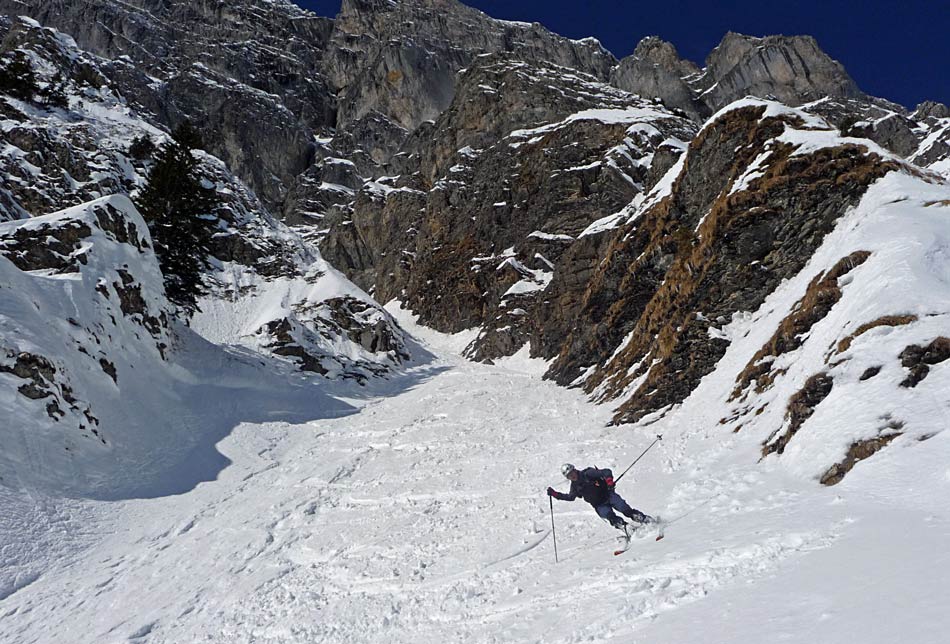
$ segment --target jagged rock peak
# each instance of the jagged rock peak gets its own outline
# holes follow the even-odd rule
[[[673,45],[655,36],[648,36],[640,41],[632,55],[625,58],[612,70],[610,82],[620,88],[647,98],[659,97],[668,107],[682,110],[696,121],[701,121],[709,112],[696,97],[686,78],[697,75],[701,71],[696,65],[681,58]]]
[[[925,101],[918,105],[915,109],[913,116],[916,119],[935,118],[939,119],[950,118],[950,107],[942,103],[931,101]]]
[[[705,102],[715,110],[747,94],[771,97],[790,105],[798,105],[827,96],[849,98],[867,98],[842,66],[823,51],[813,37],[773,35],[762,38],[728,32],[720,43],[708,56],[706,62],[706,74],[700,82]]]
[[[635,58],[656,64],[670,71],[680,71],[684,76],[694,73],[700,73],[700,68],[690,61],[682,58],[673,44],[657,36],[652,35],[644,38],[639,42],[632,55]]]
[[[632,55],[623,59],[611,74],[611,82],[621,88],[646,97],[660,97],[668,106],[684,110],[694,118],[701,120],[728,104],[749,95],[778,100],[790,105],[797,106],[825,97],[868,100],[842,66],[821,50],[812,36],[769,36],[760,38],[729,32],[709,55],[702,70],[692,63],[681,58],[673,45],[653,36],[643,39]]]
[[[343,128],[375,111],[410,131],[426,120],[435,119],[451,102],[454,93],[456,72],[468,66],[476,56],[486,53],[511,52],[526,62],[549,62],[590,74],[605,81],[618,61],[595,39],[575,41],[557,35],[537,24],[496,20],[455,0],[413,0],[398,2],[383,0],[346,0],[336,20],[324,67],[329,78],[340,91],[339,127]]]
[[[405,6],[425,7],[450,6],[454,9],[459,5],[474,12],[475,10],[453,0],[342,0],[339,16],[347,16],[355,14],[393,11],[400,8],[400,5]]]

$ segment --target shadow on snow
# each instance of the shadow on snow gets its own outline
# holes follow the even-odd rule
[[[287,363],[242,347],[214,345],[186,330],[185,349],[177,356],[182,369],[169,389],[175,404],[167,409],[167,416],[145,424],[155,433],[164,432],[162,441],[142,439],[134,431],[123,441],[121,437],[112,445],[110,461],[99,462],[102,468],[83,482],[66,482],[68,489],[57,491],[65,496],[110,501],[185,494],[201,483],[215,480],[232,462],[218,448],[219,443],[241,425],[274,423],[299,425],[302,432],[308,422],[348,416],[361,412],[360,401],[401,394],[448,368],[435,362],[435,356],[419,344],[410,342],[412,361],[386,377],[371,378],[362,385],[352,380],[333,381],[317,375],[300,372]]]

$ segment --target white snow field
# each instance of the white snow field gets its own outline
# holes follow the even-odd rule
[[[371,392],[353,385],[338,385],[334,396],[361,409],[358,414],[304,423],[271,422],[242,424],[217,445],[231,463],[218,477],[180,495],[110,502],[48,498],[0,488],[3,573],[19,575],[0,600],[0,641],[5,643],[368,642],[841,642],[946,642],[950,567],[950,431],[899,450],[896,442],[830,489],[783,470],[775,459],[757,464],[759,444],[710,424],[700,411],[646,428],[605,428],[611,410],[538,378],[538,365],[518,356],[497,367],[474,364],[455,356],[465,342],[416,328],[403,316],[402,322],[440,356]],[[634,506],[674,521],[660,543],[645,533],[624,556],[614,557],[615,534],[583,501],[554,504],[560,563],[555,563],[546,485],[567,489],[557,469],[562,461],[622,469],[653,440],[652,429],[665,437],[619,484],[618,489]]]
[[[388,309],[430,351],[387,379],[336,382],[277,368],[248,346],[218,346],[188,332],[178,361],[136,378],[130,375],[145,351],[125,333],[119,383],[134,385],[127,399],[107,387],[98,398],[114,448],[60,455],[52,434],[25,411],[6,416],[0,430],[16,478],[0,483],[0,641],[4,644],[223,643],[615,642],[865,644],[945,644],[950,621],[950,360],[934,361],[916,386],[902,388],[904,348],[950,336],[950,188],[938,181],[895,172],[876,183],[831,233],[800,274],[784,283],[755,311],[740,314],[716,332],[731,341],[726,355],[681,406],[635,425],[608,428],[612,408],[540,379],[547,365],[527,359],[527,349],[491,367],[459,357],[477,330],[448,338],[420,327],[396,305]],[[617,486],[633,506],[669,521],[664,541],[645,530],[625,555],[614,557],[617,534],[583,502],[554,502],[559,562],[555,562],[547,485],[566,490],[560,463],[625,469],[658,435],[664,438]],[[818,276],[858,249],[871,255],[838,280],[842,298],[805,335],[796,349],[776,358],[775,385],[744,401],[728,402],[739,374]],[[12,334],[25,319],[35,345],[55,349],[56,328],[36,316],[54,309],[61,289],[80,294],[86,280],[32,275],[42,307],[28,316],[7,302],[2,326]],[[834,387],[779,453],[762,458],[762,446],[787,427],[786,402],[820,370],[834,376]],[[891,441],[829,488],[817,481],[854,443],[880,437]],[[911,315],[914,322],[857,329],[884,316]],[[98,465],[105,474],[89,485],[67,478]],[[56,457],[70,462],[56,486]]]

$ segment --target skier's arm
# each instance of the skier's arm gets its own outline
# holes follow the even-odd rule
[[[550,487],[547,489],[548,495],[559,500],[573,502],[577,498],[578,494],[575,483],[572,482],[569,493],[560,493]]]

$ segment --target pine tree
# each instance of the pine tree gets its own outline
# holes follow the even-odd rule
[[[31,101],[39,89],[35,73],[27,56],[21,51],[16,51],[11,55],[0,58],[0,93],[5,93],[16,98],[26,101]]]
[[[197,298],[203,293],[202,274],[210,251],[211,237],[216,219],[214,213],[219,203],[213,188],[204,188],[196,159],[191,150],[201,147],[200,135],[186,122],[173,133],[173,141],[162,147],[156,156],[155,164],[149,173],[146,185],[135,203],[148,224],[163,275],[167,297],[189,317],[198,309]]]
[[[68,109],[69,105],[68,97],[66,92],[67,86],[66,80],[61,73],[57,73],[45,87],[39,89],[37,93],[41,98],[41,102],[48,106],[57,108]]]
[[[128,156],[136,160],[140,161],[148,159],[156,152],[157,147],[148,135],[142,135],[132,140],[127,152]]]

